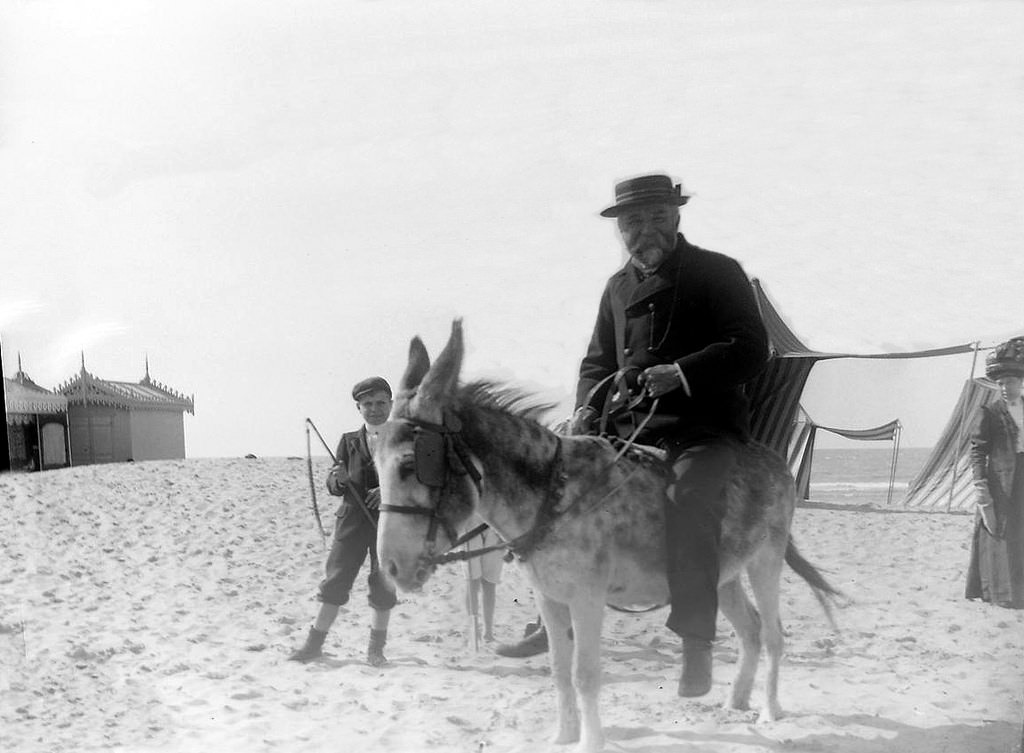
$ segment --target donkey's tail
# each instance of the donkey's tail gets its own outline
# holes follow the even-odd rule
[[[801,577],[809,584],[816,598],[823,609],[833,629],[838,632],[838,626],[834,617],[832,607],[833,603],[843,595],[840,591],[829,584],[821,573],[799,553],[791,538],[785,552],[785,562]]]

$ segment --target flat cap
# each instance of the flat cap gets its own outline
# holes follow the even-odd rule
[[[354,400],[358,401],[362,398],[374,392],[381,391],[385,392],[390,399],[392,396],[392,391],[390,386],[386,380],[378,376],[373,376],[360,381],[353,387],[352,394]]]

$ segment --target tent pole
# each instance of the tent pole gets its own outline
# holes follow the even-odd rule
[[[811,422],[810,427],[811,427],[805,452],[806,466],[806,478],[807,482],[804,491],[804,501],[810,502],[810,479],[812,474],[813,464],[813,457],[816,441],[817,426]]]
[[[980,341],[976,341],[972,344],[974,345],[972,360],[971,370],[970,374],[970,378],[973,379],[980,345]]]
[[[892,495],[894,486],[894,482],[896,470],[902,425],[897,420],[897,425],[893,435],[893,451],[889,484],[887,502],[888,507],[891,503]]]

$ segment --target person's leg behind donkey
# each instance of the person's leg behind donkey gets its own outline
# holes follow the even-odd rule
[[[504,553],[500,550],[494,550],[482,556],[480,563],[480,587],[482,598],[484,629],[483,641],[488,642],[494,642],[494,622],[497,586],[500,582],[504,561]],[[497,537],[488,537],[484,539],[485,546],[491,544],[490,538]]]
[[[481,614],[479,607],[482,600],[483,633],[482,640],[489,643],[494,641],[494,618],[496,602],[496,590],[501,578],[504,560],[503,550],[494,550],[466,560],[468,577],[467,602],[467,609],[470,615],[476,616]],[[494,544],[499,539],[492,533],[485,531],[480,535],[479,548],[483,548]],[[470,551],[478,547],[470,547]]]

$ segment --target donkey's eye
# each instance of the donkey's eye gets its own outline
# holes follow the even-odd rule
[[[399,459],[398,464],[398,472],[400,480],[405,480],[415,472],[415,466],[414,457],[410,454]]]

